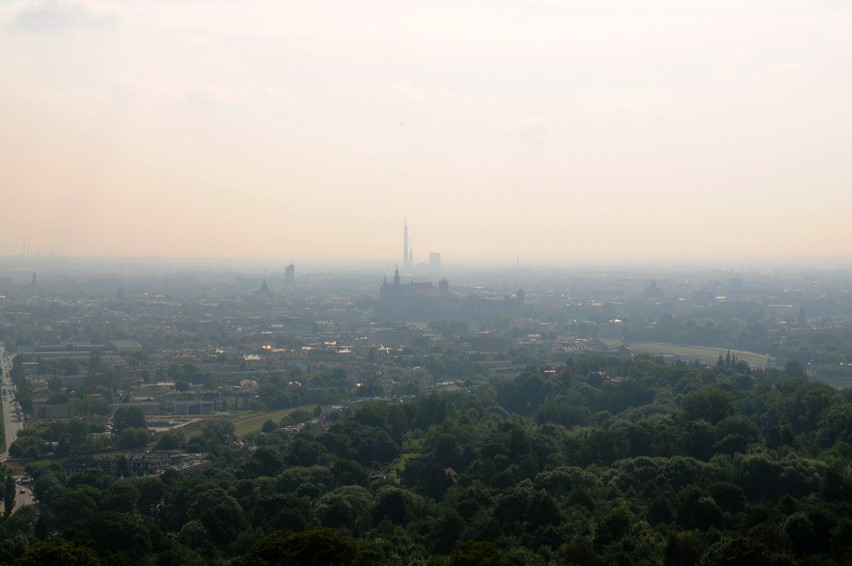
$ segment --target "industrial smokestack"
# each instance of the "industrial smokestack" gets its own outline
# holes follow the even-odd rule
[[[404,220],[404,239],[403,246],[404,244],[403,255],[403,265],[406,270],[409,266],[409,254],[408,231],[407,220]]]

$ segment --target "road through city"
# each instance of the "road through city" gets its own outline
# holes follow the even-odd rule
[[[23,416],[15,397],[15,390],[9,374],[11,370],[13,357],[7,355],[4,347],[0,347],[0,363],[3,369],[2,383],[0,387],[2,397],[3,409],[3,426],[5,437],[5,450],[0,456],[0,460],[5,461],[8,459],[8,452],[9,448],[16,438],[18,430],[23,428]]]
[[[0,456],[0,461],[5,462],[9,456],[8,450],[16,438],[18,431],[24,427],[23,414],[15,398],[15,389],[10,376],[12,365],[13,356],[7,356],[4,346],[0,346],[0,367],[2,367],[2,381],[0,381],[0,396],[2,396],[3,418],[3,427],[5,438],[5,449]],[[19,483],[16,487],[16,507],[34,503],[31,489]]]

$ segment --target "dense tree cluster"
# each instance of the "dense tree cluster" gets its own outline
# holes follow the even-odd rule
[[[17,437],[9,449],[10,456],[14,458],[34,459],[43,458],[49,455],[61,457],[87,452],[94,452],[102,449],[108,442],[102,438],[90,436],[90,432],[103,432],[103,426],[89,425],[79,418],[66,421],[57,421],[46,424],[19,430]]]
[[[42,513],[22,508],[0,523],[0,562],[30,564],[50,555],[90,563],[208,564],[616,564],[847,564],[852,558],[852,392],[801,379],[793,365],[786,370],[747,371],[724,364],[710,367],[639,357],[631,360],[585,356],[560,367],[530,367],[515,379],[496,379],[467,392],[428,395],[411,402],[372,402],[325,428],[294,434],[272,424],[250,438],[251,451],[233,444],[234,425],[214,420],[191,442],[191,449],[208,451],[216,464],[201,477],[189,478],[170,471],[161,478],[114,478],[93,470],[66,477],[57,464],[31,465]],[[134,430],[133,414],[121,415],[125,430]]]

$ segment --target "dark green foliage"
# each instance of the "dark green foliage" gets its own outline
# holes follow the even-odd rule
[[[621,539],[628,534],[632,521],[631,513],[623,508],[616,508],[601,518],[596,530],[595,544],[595,548],[600,551],[606,546]]]
[[[285,456],[285,463],[291,466],[310,466],[326,464],[332,459],[331,455],[324,445],[313,438],[303,435],[299,435],[290,442],[287,448]]]
[[[101,505],[103,509],[126,513],[134,513],[140,500],[140,491],[135,481],[129,480],[123,480],[112,483],[106,491]]]
[[[374,503],[372,496],[366,489],[358,486],[343,486],[330,491],[314,502],[314,512],[323,525],[335,528],[344,529],[350,532],[363,532],[370,526],[370,520]]]
[[[770,551],[765,545],[751,538],[740,537],[730,538],[726,537],[710,547],[699,563],[700,566],[791,566],[796,562],[788,555]]]
[[[565,564],[589,566],[597,566],[605,564],[604,559],[596,552],[591,541],[586,537],[579,537],[568,543],[563,545],[560,549],[560,555]]]
[[[89,518],[95,515],[98,511],[101,498],[101,490],[90,486],[82,485],[59,493],[50,499],[50,510],[53,518],[52,524],[61,529],[71,525],[76,521]]]
[[[375,554],[357,543],[353,539],[339,535],[333,529],[316,529],[299,533],[280,531],[272,534],[255,543],[245,558],[251,564],[274,566],[325,566],[329,565],[344,566],[367,566],[380,564]]]
[[[128,428],[145,428],[146,424],[144,412],[141,406],[137,405],[121,405],[116,410],[113,417],[113,423],[116,434],[120,434]]]
[[[68,541],[60,537],[53,537],[38,542],[28,549],[15,563],[19,566],[39,566],[52,565],[75,566],[96,566],[103,563],[95,552],[86,546]]]
[[[118,443],[119,448],[126,449],[140,448],[145,446],[150,439],[150,434],[147,428],[142,427],[138,428],[131,427],[123,429],[119,436]]]
[[[655,499],[648,508],[646,516],[647,521],[652,525],[667,524],[673,520],[674,516],[674,511],[672,507],[670,494]]]
[[[830,548],[832,556],[838,564],[847,564],[852,562],[852,519],[848,518],[844,518],[839,520],[837,525],[832,528]]]
[[[429,545],[433,553],[438,554],[448,554],[462,535],[466,527],[466,523],[459,513],[452,509],[446,509],[431,523],[429,535]]]
[[[403,485],[411,488],[416,492],[421,495],[435,499],[440,500],[452,484],[452,480],[448,477],[443,468],[433,461],[409,461],[406,466],[402,479]]]
[[[234,437],[235,426],[232,422],[224,420],[211,420],[206,423],[202,432],[202,436],[209,442],[216,444],[222,444]]]
[[[693,531],[670,532],[665,550],[664,561],[664,566],[693,566],[698,563],[704,552],[704,544],[701,537],[698,532]]]
[[[734,415],[736,411],[734,397],[729,393],[718,388],[709,388],[690,393],[684,399],[682,405],[685,418],[689,420],[704,420],[714,424],[726,418]]]
[[[744,511],[747,503],[744,491],[740,486],[730,483],[716,483],[709,486],[708,490],[710,495],[724,512],[729,512],[736,513]]]
[[[744,372],[734,357],[713,368],[640,357],[632,359],[578,358],[553,370],[529,366],[516,380],[495,379],[465,392],[431,395],[402,402],[372,402],[339,415],[332,426],[293,435],[269,420],[263,431],[235,442],[233,423],[213,418],[187,443],[210,454],[215,466],[197,478],[169,471],[159,479],[120,479],[92,470],[66,477],[60,461],[27,466],[42,507],[39,517],[23,509],[0,524],[0,557],[11,563],[40,537],[86,545],[105,563],[190,564],[474,564],[847,564],[852,558],[852,452],[849,429],[852,394],[787,376],[781,370]],[[84,445],[88,430],[50,426],[20,436],[22,448],[45,452],[65,434],[69,448]],[[351,381],[345,370],[324,369],[298,379],[324,387]],[[268,382],[289,395],[289,385],[271,374]],[[164,446],[178,438],[159,437]],[[126,426],[122,434],[131,435],[136,427]]]
[[[299,497],[295,495],[275,493],[258,497],[253,503],[249,518],[253,526],[262,528],[266,532],[278,530],[284,530],[301,531],[307,526],[313,516],[309,500],[305,497]]]
[[[488,541],[478,541],[471,540],[467,541],[459,541],[449,557],[449,562],[450,566],[509,566],[510,562],[506,555],[501,551],[492,543]]]
[[[151,537],[146,524],[140,519],[129,513],[123,513],[112,511],[101,511],[89,517],[75,522],[63,531],[63,535],[69,539],[91,547],[103,556],[119,555],[130,561],[139,556],[144,556],[151,552],[152,546]]]
[[[168,432],[160,435],[155,446],[155,450],[175,450],[180,447],[181,437],[178,433]]]
[[[277,450],[267,447],[260,447],[251,456],[250,460],[245,464],[245,472],[249,477],[268,476],[272,476],[283,466],[283,459]]]
[[[5,475],[2,475],[2,468],[0,468],[0,484],[2,484],[3,490],[4,517],[9,517],[14,509],[17,485],[16,485],[11,470],[6,470]]]
[[[550,386],[539,374],[537,368],[529,367],[511,383],[504,386],[498,394],[498,402],[510,411],[525,415],[532,414],[545,400],[552,390]]]
[[[676,513],[676,521],[683,530],[698,530],[705,531],[711,528],[723,528],[724,522],[721,509],[714,499],[696,487],[690,487],[681,494]]]
[[[412,517],[413,513],[413,497],[408,491],[393,487],[385,487],[376,496],[376,505],[373,511],[373,522],[378,523],[386,518],[394,524],[401,525],[407,524]]]
[[[199,521],[217,546],[224,547],[233,542],[242,531],[247,527],[248,523],[244,516],[244,512],[237,501],[226,493],[220,488],[213,488],[199,492],[193,496],[189,511],[188,516]]]
[[[540,423],[551,422],[567,426],[589,425],[591,418],[591,414],[587,408],[570,402],[565,398],[561,396],[547,398],[536,413],[536,420]]]

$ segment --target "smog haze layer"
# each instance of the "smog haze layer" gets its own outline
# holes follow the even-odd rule
[[[127,256],[402,261],[402,221],[407,218],[414,263],[428,262],[430,252],[440,252],[445,263],[464,260],[593,261],[852,259],[852,160],[852,8],[847,3],[745,0],[737,3],[656,1],[356,2],[247,2],[21,1],[0,4],[0,184],[4,214],[0,255]]]

